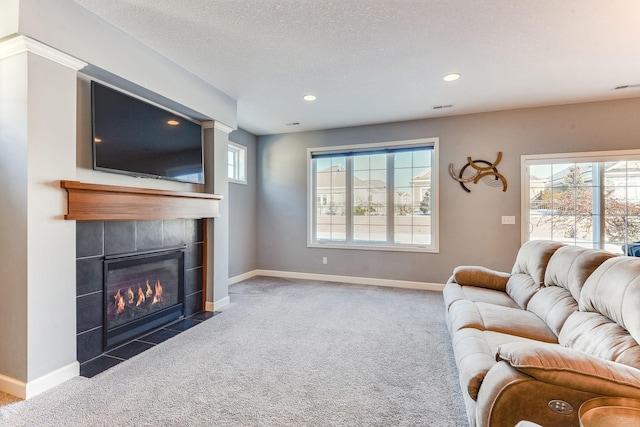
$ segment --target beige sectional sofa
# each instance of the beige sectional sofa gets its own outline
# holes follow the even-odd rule
[[[579,405],[592,398],[602,396],[640,397],[640,259],[613,255],[607,252],[545,241],[530,241],[521,246],[511,273],[496,272],[483,267],[463,266],[456,268],[444,289],[447,323],[450,332],[468,417],[471,426],[513,426],[524,419],[545,426],[577,426]]]

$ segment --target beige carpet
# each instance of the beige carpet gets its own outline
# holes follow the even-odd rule
[[[445,326],[442,296],[436,292],[257,277],[230,287],[232,304],[219,315],[93,378],[76,378],[34,398],[0,407],[0,425],[5,426],[446,426],[467,425],[448,333]]]

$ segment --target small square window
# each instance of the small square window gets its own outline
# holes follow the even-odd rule
[[[247,183],[246,170],[246,147],[235,143],[229,142],[228,147],[228,158],[227,162],[228,168],[228,177],[230,182],[245,184]]]

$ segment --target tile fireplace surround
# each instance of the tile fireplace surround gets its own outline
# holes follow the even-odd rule
[[[196,219],[179,219],[175,220],[107,221],[78,221],[76,225],[76,291],[77,329],[77,360],[82,364],[103,354],[103,272],[105,256],[169,248],[186,245],[185,260],[185,317],[201,311],[203,307],[204,237],[204,220]]]

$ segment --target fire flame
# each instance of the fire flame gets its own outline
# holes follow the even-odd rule
[[[153,299],[152,304],[155,304],[163,301],[162,292],[163,294],[162,287],[159,280],[157,280],[155,286],[155,294]]]
[[[116,295],[114,296],[116,309],[117,314],[122,313],[124,310],[125,306],[125,302],[123,297],[119,289]]]
[[[147,304],[153,305],[164,302],[163,289],[159,279],[157,279],[154,288],[150,285],[149,280],[146,280],[145,287],[147,289],[143,289],[143,285],[139,283],[137,291],[133,291],[131,287],[128,287],[125,292],[124,288],[118,289],[117,293],[113,296],[116,315],[124,312],[127,305],[134,305],[138,308]]]
[[[145,299],[145,294],[142,290],[141,286],[139,286],[138,291],[138,299],[136,305],[136,306],[140,306],[141,305],[145,302],[146,298]]]

